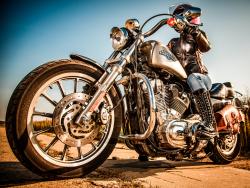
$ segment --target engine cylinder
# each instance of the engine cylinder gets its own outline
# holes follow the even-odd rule
[[[152,80],[151,81],[151,86],[153,87],[155,94],[156,103],[158,111],[158,112],[162,111],[166,111],[170,113],[174,111],[175,116],[177,112],[177,114],[180,118],[184,112],[185,112],[188,107],[190,103],[190,101],[186,94],[180,90],[180,87],[175,84],[165,85],[164,84],[160,79],[154,79]],[[148,95],[145,88],[146,87],[144,83],[143,82],[142,87],[142,88],[144,92],[145,102],[147,106],[149,100]]]

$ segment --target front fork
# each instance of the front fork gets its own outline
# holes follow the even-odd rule
[[[119,63],[118,63],[113,66],[111,71],[110,74],[104,73],[104,75],[98,80],[99,86],[98,90],[96,92],[84,110],[82,107],[82,110],[80,114],[78,116],[75,121],[76,124],[81,125],[81,120],[86,121],[90,120],[91,118],[92,113],[97,110],[103,98],[109,90],[115,81],[115,80],[122,72],[127,63],[131,62],[130,61],[130,58],[134,51],[137,43],[136,41],[126,52],[124,55],[123,54]]]

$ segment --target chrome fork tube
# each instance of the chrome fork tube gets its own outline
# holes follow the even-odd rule
[[[102,101],[102,100],[105,95],[109,90],[114,82],[118,75],[122,73],[123,69],[124,68],[126,64],[130,62],[130,57],[134,51],[134,50],[137,43],[136,41],[127,51],[121,58],[121,61],[112,67],[112,71],[111,72],[104,80],[100,81],[100,85],[98,89],[84,110],[83,108],[82,111],[78,116],[75,121],[76,124],[80,125],[80,122],[82,118],[85,121],[89,120],[93,112],[96,111]]]

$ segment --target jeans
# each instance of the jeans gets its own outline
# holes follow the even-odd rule
[[[187,79],[187,83],[189,86],[192,92],[195,92],[202,89],[206,91],[209,91],[211,89],[212,85],[212,83],[210,77],[207,75],[202,74],[198,73],[193,73],[189,75]]]

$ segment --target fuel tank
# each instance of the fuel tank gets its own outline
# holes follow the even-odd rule
[[[149,66],[155,68],[164,69],[164,71],[176,76],[182,80],[185,80],[187,77],[187,75],[184,69],[173,53],[169,50],[169,48],[165,46],[161,43],[157,41],[151,40],[152,41],[147,41],[142,44],[139,49],[139,50],[141,53],[143,55],[147,57],[147,61]]]

